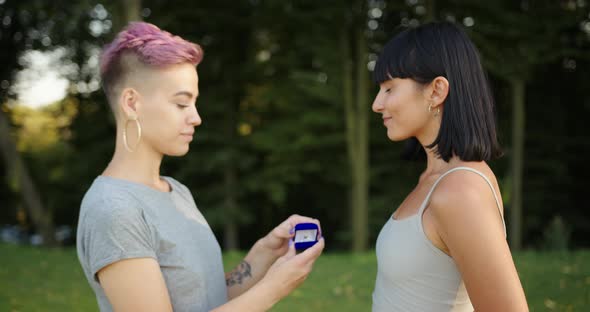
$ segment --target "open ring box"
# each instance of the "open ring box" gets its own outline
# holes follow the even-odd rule
[[[313,223],[300,223],[295,226],[294,244],[297,251],[302,251],[314,245],[318,242],[319,228],[317,224]]]

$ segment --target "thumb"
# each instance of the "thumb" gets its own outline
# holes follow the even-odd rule
[[[279,265],[294,257],[296,254],[295,247],[294,249],[294,244],[291,239],[290,241],[289,239],[289,247],[287,251],[284,255],[280,257],[275,261],[275,265]]]
[[[325,246],[325,243],[324,238],[320,238],[320,240],[313,246],[307,249],[303,252],[299,255],[301,255],[303,259],[302,261],[306,263],[313,263],[319,256],[322,252]]]

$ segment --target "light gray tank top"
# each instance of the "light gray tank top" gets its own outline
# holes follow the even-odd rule
[[[422,216],[437,185],[446,175],[458,170],[465,170],[473,172],[483,177],[491,188],[499,210],[501,206],[493,185],[485,175],[474,169],[466,167],[456,167],[446,172],[437,179],[419,209],[418,214],[399,220],[394,220],[391,216],[382,229],[377,240],[376,249],[378,269],[373,297],[372,312],[398,311],[411,312],[429,312],[450,311],[455,312],[474,311],[460,273],[453,259],[439,249],[429,240],[424,231],[422,221]],[[505,223],[503,228],[506,234]]]

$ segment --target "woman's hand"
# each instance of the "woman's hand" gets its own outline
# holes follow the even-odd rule
[[[299,254],[296,254],[294,244],[287,245],[287,251],[283,256],[278,258],[268,270],[265,276],[259,282],[242,294],[225,304],[211,312],[228,312],[232,311],[253,312],[267,311],[275,304],[294,290],[305,280],[311,271],[316,260],[322,252],[325,245],[324,239],[320,238],[316,244]],[[281,249],[282,245],[275,249],[276,250]]]
[[[292,215],[272,230],[269,234],[258,240],[239,266],[232,271],[226,274],[226,282],[228,289],[228,295],[229,299],[235,298],[244,293],[259,282],[267,273],[270,267],[274,265],[276,261],[286,254],[289,249],[289,242],[294,235],[294,229],[296,224],[303,223],[313,223],[321,226],[317,219],[296,215]],[[281,261],[287,261],[284,257]]]
[[[295,225],[302,223],[313,223],[318,225],[321,238],[321,228],[319,220],[294,214],[288,218],[276,227],[268,234],[256,243],[261,247],[261,251],[265,251],[276,258],[283,256],[287,251],[289,247],[289,240],[293,238]]]
[[[287,253],[278,259],[269,269],[267,273],[257,286],[270,292],[277,301],[286,296],[303,283],[312,270],[313,265],[324,249],[325,241],[321,237],[315,245],[297,255],[293,244],[287,247]]]

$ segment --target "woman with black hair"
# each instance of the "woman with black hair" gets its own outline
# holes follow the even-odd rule
[[[384,225],[378,237],[376,247],[378,270],[373,298],[373,311],[528,311],[526,300],[506,239],[506,229],[503,218],[503,207],[499,187],[494,174],[486,162],[502,155],[496,137],[493,99],[476,48],[465,33],[453,24],[444,22],[427,24],[403,31],[386,44],[375,67],[374,79],[381,86],[372,106],[373,111],[381,115],[389,139],[393,141],[409,140],[420,145],[426,156],[426,167],[414,188]]]

